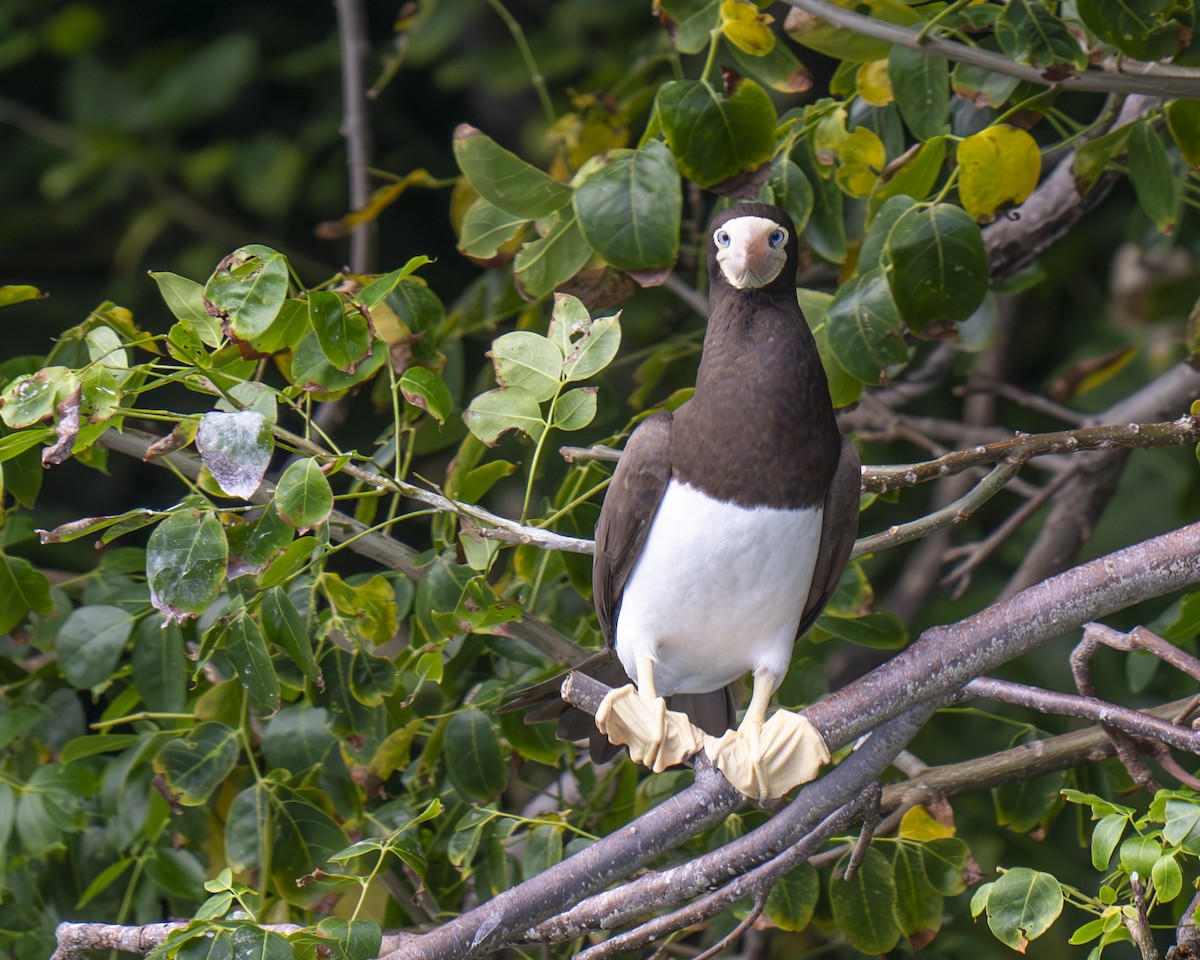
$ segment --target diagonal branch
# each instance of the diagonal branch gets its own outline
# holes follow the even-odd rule
[[[922,36],[920,31],[863,15],[823,0],[784,0],[798,11],[862,35],[883,40],[940,58],[965,63],[1042,86],[1067,90],[1135,94],[1167,98],[1179,97],[1200,98],[1200,74],[1192,70],[1181,76],[1177,69],[1168,74],[1158,72],[1133,74],[1089,71],[1059,79],[1048,77],[1040,69],[1017,63],[1004,54],[928,35]],[[797,15],[792,13],[788,18],[793,24]]]

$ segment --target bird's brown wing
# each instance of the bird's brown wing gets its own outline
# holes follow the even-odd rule
[[[829,601],[848,562],[858,531],[861,478],[861,461],[855,448],[843,436],[837,467],[824,504],[821,538],[811,585],[798,633],[802,634],[808,630]]]
[[[604,639],[610,647],[615,643],[615,630],[625,585],[640,555],[653,520],[671,477],[672,472],[669,451],[672,415],[664,410],[647,419],[634,431],[625,447],[607,492],[596,529],[596,544],[593,571],[593,598]]]

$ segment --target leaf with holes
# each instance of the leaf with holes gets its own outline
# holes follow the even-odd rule
[[[232,331],[240,340],[249,340],[264,333],[279,314],[287,295],[289,272],[287,262],[282,254],[261,244],[250,244],[235,251],[223,260],[204,287],[204,297],[227,318]]]
[[[513,331],[496,339],[489,354],[493,363],[496,381],[501,387],[518,388],[535,400],[541,402],[553,396],[560,386],[563,361],[560,349],[547,338],[531,331]]]
[[[510,387],[490,390],[474,398],[462,416],[472,434],[489,446],[494,446],[505,432],[515,429],[535,440],[540,437],[545,425],[538,402],[521,388]]]

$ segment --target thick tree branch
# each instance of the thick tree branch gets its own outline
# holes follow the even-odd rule
[[[928,35],[921,36],[920,31],[867,16],[822,0],[784,0],[791,6],[804,13],[858,34],[883,40],[940,58],[965,63],[1042,86],[1070,90],[1143,95],[1166,98],[1181,97],[1200,98],[1200,74],[1191,71],[1188,75],[1153,73],[1131,74],[1089,71],[1056,80],[1046,76],[1037,68],[1017,63],[1004,54]]]

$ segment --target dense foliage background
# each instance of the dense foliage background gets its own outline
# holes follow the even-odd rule
[[[1160,101],[1123,86],[1122,61],[1168,61],[1180,84],[1195,83],[1192,5],[1151,0],[1112,12],[1095,3],[859,4],[875,21],[928,30],[1042,73],[1107,75],[1111,88],[1057,89],[800,17],[782,4],[661,0],[661,4],[453,0],[364,5],[365,124],[373,198],[356,213],[348,190],[339,13],[327,3],[101,5],[53,0],[0,0],[0,261],[3,273],[0,583],[0,943],[19,958],[49,956],[60,920],[137,924],[198,915],[324,925],[312,939],[352,957],[379,953],[378,930],[427,930],[606,835],[691,781],[687,770],[652,777],[623,760],[607,768],[497,707],[505,695],[598,645],[586,554],[520,541],[514,523],[589,539],[611,463],[556,453],[562,443],[619,445],[646,410],[686,400],[703,332],[705,226],[717,204],[760,194],[806,225],[801,300],[865,464],[910,463],[1028,433],[1183,417],[1200,390],[1180,363],[1196,353],[1198,101],[1168,91]],[[778,884],[743,949],[754,956],[922,950],[926,956],[1007,956],[962,891],[1006,866],[1036,894],[1051,873],[1081,911],[1028,946],[1030,956],[1063,956],[1073,928],[1129,939],[1119,906],[1135,902],[1128,874],[1146,864],[1164,943],[1189,904],[1197,872],[1191,793],[1150,800],[1112,757],[1085,765],[919,808],[868,857],[855,887],[805,865]],[[800,707],[880,662],[927,626],[954,621],[1065,567],[1185,524],[1200,506],[1196,456],[1183,427],[1171,446],[1038,460],[962,524],[883,542],[850,570],[829,613],[801,643],[779,702]],[[962,705],[939,714],[911,747],[926,765],[952,764],[1073,729],[1065,718]],[[1139,653],[1096,657],[1099,695],[1129,706],[1153,706],[1193,692],[1195,683]],[[965,496],[983,473],[976,473],[864,495],[863,532],[887,531]],[[1145,625],[1193,650],[1200,610],[1194,596],[1161,598],[1113,617],[1115,628]],[[1069,690],[1069,635],[1007,667],[1011,679]],[[220,936],[173,943],[183,956],[287,950],[230,918]],[[682,848],[692,855],[752,830],[768,814],[744,809]],[[683,956],[722,937],[748,907],[696,927],[675,947]],[[195,456],[141,463],[146,443],[170,433]],[[1033,210],[1060,159],[1079,188]],[[1106,857],[1135,832],[1154,846]]]

